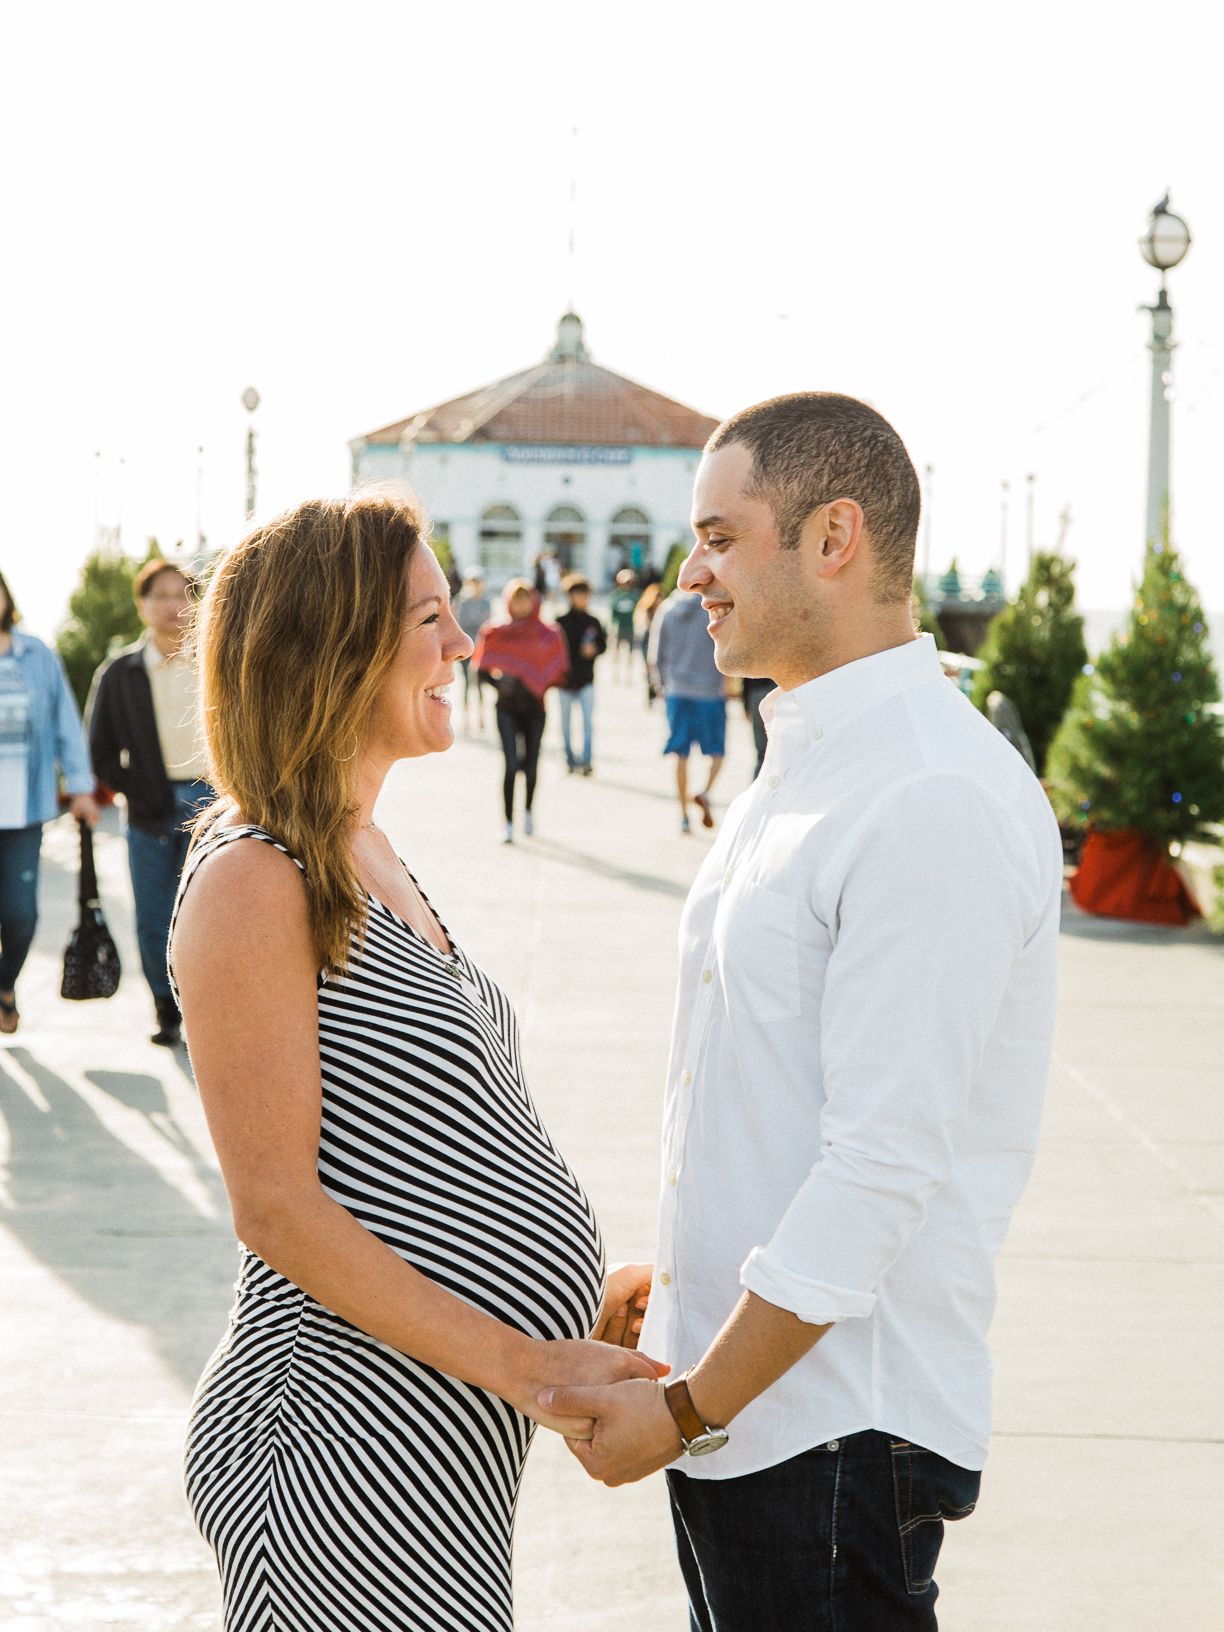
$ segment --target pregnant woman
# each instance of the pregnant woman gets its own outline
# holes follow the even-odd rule
[[[373,496],[307,504],[253,533],[221,561],[200,611],[198,645],[205,726],[217,803],[204,817],[182,884],[170,951],[192,1059],[242,1245],[237,1305],[197,1393],[187,1451],[187,1495],[221,1568],[227,1632],[510,1632],[510,1554],[515,1498],[534,1423],[588,1438],[591,1422],[543,1412],[536,1397],[552,1383],[654,1377],[664,1370],[633,1351],[633,1329],[650,1271],[629,1265],[605,1282],[600,1235],[584,1192],[539,1121],[523,1078],[515,1017],[504,995],[456,944],[372,818],[385,773],[398,760],[446,750],[454,740],[444,691],[472,644],[451,615],[447,588],[413,503]]]

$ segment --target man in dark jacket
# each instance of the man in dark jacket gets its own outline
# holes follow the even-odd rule
[[[137,607],[148,630],[139,642],[113,655],[96,673],[87,710],[90,751],[96,777],[126,799],[129,859],[142,967],[154,999],[158,1029],[152,1041],[173,1048],[181,1039],[181,1016],[167,976],[167,946],[174,903],[190,840],[188,824],[214,793],[208,784],[198,729],[198,693],[194,657],[186,641],[195,582],[185,571],[161,559],[143,566],[135,582]]]
[[[595,660],[608,649],[606,635],[601,622],[589,612],[590,586],[586,579],[576,575],[566,579],[564,586],[570,602],[570,609],[558,619],[558,625],[565,636],[570,656],[569,671],[559,690],[562,734],[568,770],[585,775],[591,774]],[[571,747],[571,727],[572,707],[576,700],[581,708],[583,723],[583,747],[581,757],[576,756]]]

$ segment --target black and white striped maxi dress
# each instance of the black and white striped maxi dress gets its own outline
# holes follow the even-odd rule
[[[199,1383],[188,1437],[185,1485],[198,1525],[219,1559],[227,1632],[508,1632],[512,1625],[510,1558],[516,1497],[534,1425],[500,1398],[417,1362],[361,1332],[243,1248],[236,1300],[227,1332]],[[505,995],[457,947],[449,959],[372,897],[367,932],[343,979],[319,979],[318,1008],[322,1082],[322,1122],[318,1168],[324,1190],[414,1267],[468,1303],[536,1338],[581,1338],[592,1330],[603,1287],[603,1250],[598,1228],[582,1188],[540,1122],[523,1078],[516,1021]],[[222,830],[191,856],[179,894],[215,847],[245,837],[276,843],[265,831],[247,826]]]

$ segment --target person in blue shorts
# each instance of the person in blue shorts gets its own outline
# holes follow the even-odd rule
[[[721,768],[725,752],[726,713],[723,678],[716,665],[714,645],[699,596],[676,590],[667,600],[652,624],[649,663],[665,699],[669,734],[663,753],[676,755],[677,790],[681,809],[681,834],[689,833],[688,757],[694,743],[710,760],[705,790],[692,796],[706,829],[715,826],[709,795]]]

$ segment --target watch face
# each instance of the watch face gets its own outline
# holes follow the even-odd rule
[[[695,1438],[686,1442],[685,1447],[687,1454],[694,1456],[709,1454],[726,1446],[730,1437],[726,1430],[708,1430]]]

